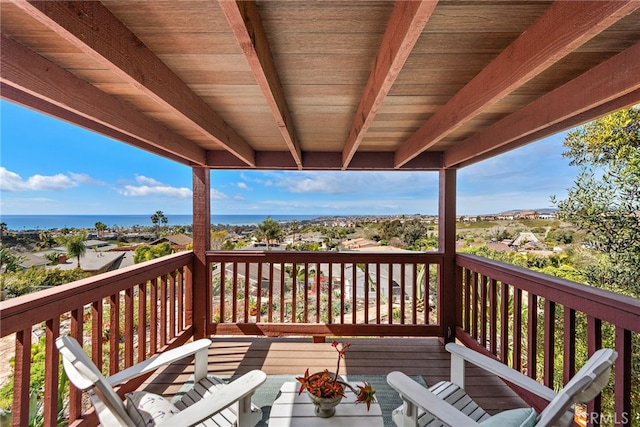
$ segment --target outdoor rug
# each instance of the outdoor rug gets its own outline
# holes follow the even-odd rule
[[[374,375],[370,376],[362,375],[343,375],[346,381],[361,383],[365,381],[369,382],[376,391],[375,395],[381,407],[384,420],[385,427],[391,427],[395,426],[392,420],[392,411],[403,403],[398,393],[389,386],[386,381],[386,376],[380,375]],[[262,409],[263,415],[262,419],[256,426],[263,427],[268,426],[268,421],[271,409],[271,406],[276,399],[283,383],[290,381],[295,381],[295,375],[268,375],[266,380],[256,391],[252,400],[254,404]],[[193,385],[193,380],[189,380],[184,385],[176,397],[189,390]],[[426,387],[426,384],[421,376],[411,376],[411,378]],[[225,377],[221,377],[226,381],[232,381],[236,377]]]

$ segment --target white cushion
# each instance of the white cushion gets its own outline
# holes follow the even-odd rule
[[[537,421],[538,415],[533,408],[520,408],[516,409],[508,410],[499,413],[480,423],[483,427],[487,427],[491,426],[496,427],[534,427]]]
[[[161,396],[144,391],[137,391],[126,394],[126,411],[137,426],[154,426],[158,423],[165,421],[179,412],[171,402]]]

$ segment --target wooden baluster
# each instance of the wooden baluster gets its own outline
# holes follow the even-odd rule
[[[576,343],[575,339],[576,331],[576,314],[575,310],[564,307],[563,314],[563,384],[566,384],[574,375],[576,371]]]
[[[400,297],[399,295],[400,301],[400,323],[405,325],[405,303],[406,291],[405,268],[405,264],[401,262],[400,267]]]
[[[417,315],[417,288],[422,285],[418,283],[418,273],[417,275],[418,268],[418,264],[414,263],[410,265],[412,265],[412,279],[411,283],[413,283],[412,290],[411,299],[412,303],[411,316],[411,322],[414,326],[418,322]]]
[[[537,328],[538,322],[537,309],[538,311],[537,302],[537,296],[531,293],[528,293],[528,347],[527,352],[528,374],[532,379],[537,379]]]
[[[381,272],[380,263],[376,263],[376,281],[375,279],[376,287],[376,292],[375,290],[376,298],[376,324],[379,325],[381,324],[381,312],[382,308],[381,303]]]
[[[92,360],[98,370],[102,371],[103,363],[103,358],[102,354],[104,332],[103,329],[103,303],[102,299],[100,299],[92,303],[91,315],[92,327],[91,338]]]
[[[82,409],[82,392],[73,386],[69,386],[69,421],[70,425],[74,421],[80,418]],[[71,311],[70,335],[82,345],[83,343],[83,333],[84,311],[82,307]]]
[[[170,274],[169,287],[169,296],[168,300],[169,308],[169,338],[172,339],[176,337],[177,333],[176,329],[177,325],[176,306],[177,301],[176,294],[176,271],[172,271]]]
[[[110,352],[109,357],[109,374],[112,375],[120,371],[119,362],[119,356],[120,352],[119,348],[120,330],[120,294],[118,293],[110,296],[109,303],[110,316],[109,339],[109,348]]]
[[[345,315],[344,317],[345,311],[345,263],[341,261],[340,266],[341,271],[340,276],[340,324],[345,324]]]
[[[632,375],[633,371],[632,366],[632,354],[633,352],[631,331],[620,327],[616,327],[615,347],[618,354],[618,358],[615,363],[615,369],[614,373],[615,383],[614,389],[615,395],[615,425],[626,425],[630,426],[632,424],[631,415]]]
[[[480,318],[479,322],[480,332],[479,337],[480,343],[483,347],[487,348],[487,305],[488,301],[487,294],[488,278],[482,274],[479,279],[480,293]]]
[[[150,299],[149,303],[150,317],[150,337],[149,346],[150,344],[149,353],[151,355],[156,353],[158,349],[158,292],[159,278],[155,278],[150,281]]]
[[[424,322],[426,325],[430,324],[430,309],[431,311],[430,302],[430,270],[431,264],[425,262],[424,266],[425,270],[424,275],[424,281],[419,285],[424,286],[423,292],[424,308],[423,312],[424,318]],[[437,271],[437,265],[436,268]]]
[[[500,293],[500,359],[503,363],[508,364],[508,358],[507,356],[508,352],[509,316],[509,286],[505,282],[501,282]]]
[[[393,264],[389,263],[388,266],[388,314],[388,323],[391,324],[393,323],[393,304],[394,300],[393,295]]]
[[[125,347],[124,352],[124,367],[127,368],[133,365],[133,357],[134,353],[133,344],[133,316],[133,288],[129,288],[125,290],[124,305],[125,305],[124,322],[124,343]]]
[[[273,283],[274,281],[274,268],[273,263],[269,263],[269,275],[268,298],[268,312],[267,321],[271,324],[273,321],[273,313],[274,291]]]
[[[292,307],[291,322],[296,324],[297,318],[297,298],[298,278],[297,263],[292,263],[292,300],[291,309]]]
[[[262,291],[262,275],[263,265],[261,262],[257,264],[257,281],[256,288],[257,286],[256,299],[257,310],[256,317],[256,323],[261,322],[262,301],[261,297]]]
[[[285,302],[285,264],[281,262],[280,267],[280,322],[284,324],[284,317],[286,309]]]
[[[232,307],[231,322],[236,324],[237,320],[237,314],[238,306],[237,308],[238,292],[238,263],[234,262],[232,265],[233,269],[232,274]],[[223,320],[221,317],[221,323]]]
[[[304,274],[303,297],[303,323],[309,323],[308,314],[308,298],[309,290],[308,286],[309,278],[309,264],[305,262],[304,265]]]
[[[45,330],[45,368],[44,391],[44,404],[43,421],[45,427],[53,427],[57,426],[58,405],[59,365],[60,367],[59,352],[55,345],[55,340],[59,337],[60,331],[60,317],[58,316],[46,321]]]
[[[478,340],[478,330],[479,332],[478,320],[479,294],[478,283],[479,277],[477,273],[473,271],[472,276],[472,291],[471,295],[472,303],[472,308],[471,312],[472,318],[472,324],[471,335],[474,339]]]
[[[553,389],[554,385],[555,347],[555,325],[556,321],[555,316],[556,303],[546,298],[544,304],[544,339],[544,384]]]
[[[491,279],[489,283],[489,351],[496,356],[497,353],[497,316],[498,318],[497,309],[497,280]]]
[[[513,351],[512,367],[521,372],[522,366],[522,290],[514,287],[513,306]]]
[[[328,292],[327,298],[328,310],[328,314],[327,323],[332,324],[333,322],[333,265],[330,261],[328,264],[328,276],[327,280]]]
[[[24,426],[28,425],[29,419],[29,405],[24,403],[29,401],[31,354],[31,345],[32,347],[31,336],[31,325],[29,328],[16,332],[15,347],[13,396],[12,413],[12,422],[13,426]]]
[[[161,276],[160,281],[160,322],[159,326],[160,336],[160,346],[164,347],[167,343],[167,297],[167,274]]]
[[[223,324],[226,317],[225,308],[225,298],[226,276],[226,262],[220,262],[220,274],[219,278],[220,282],[219,291],[219,318],[218,322]],[[215,295],[214,300],[215,302]]]
[[[177,318],[178,326],[178,331],[183,332],[184,330],[184,316],[185,312],[184,301],[184,268],[182,267],[178,269],[177,276],[177,305],[178,313]]]
[[[245,273],[244,275],[245,279],[245,283],[244,296],[245,294],[244,303],[244,319],[245,323],[249,323],[249,314],[250,316],[249,307],[249,300],[251,299],[250,292],[250,267],[249,263],[245,263],[245,269],[244,267]]]
[[[143,282],[138,285],[138,363],[142,361],[146,360],[147,352],[146,345],[147,347],[147,322],[146,318],[147,310],[147,282]]]
[[[602,348],[602,321],[599,319],[591,316],[587,316],[587,351],[589,357],[598,350]],[[594,399],[587,403],[587,414],[601,414],[601,395],[599,395]],[[595,417],[593,418],[588,416],[588,421],[595,421],[592,423],[588,423],[588,425],[595,426],[600,425],[600,417]]]
[[[471,334],[471,316],[472,312],[471,301],[471,288],[472,274],[471,270],[464,268],[464,304],[463,308],[464,318],[464,329],[467,333]],[[427,304],[426,298],[424,303]],[[427,275],[427,282],[429,279]],[[428,285],[426,289],[429,289]]]
[[[365,262],[364,267],[364,320],[364,324],[368,324],[369,314],[369,264]]]
[[[320,263],[316,263],[316,272],[314,280],[315,284],[316,292],[316,323],[321,323],[321,283],[320,279],[321,273],[321,267]]]

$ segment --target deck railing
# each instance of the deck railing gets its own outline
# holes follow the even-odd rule
[[[442,283],[442,253],[283,252],[213,251],[206,254],[210,273],[206,300],[195,302],[207,305],[207,334],[341,336],[444,336],[439,320],[449,310],[456,311],[458,328],[455,335],[467,345],[495,356],[499,359],[554,388],[571,377],[585,355],[606,344],[615,347],[618,353],[612,389],[617,420],[627,419],[632,410],[631,396],[637,384],[632,376],[632,360],[639,360],[633,349],[640,337],[640,301],[635,299],[471,255],[457,254],[460,283]],[[27,425],[32,347],[44,345],[44,425],[55,426],[58,413],[59,357],[54,345],[55,337],[68,333],[85,343],[85,349],[106,373],[112,374],[165,349],[182,344],[193,336],[192,287],[201,286],[192,275],[194,258],[192,252],[185,252],[0,303],[0,336],[15,334],[14,425]],[[97,421],[88,408],[82,408],[82,396],[71,387],[68,416],[72,425],[95,425]],[[457,286],[456,301],[443,301],[438,297],[443,286]],[[523,390],[516,391],[533,405],[540,407],[546,404]],[[602,411],[598,400],[586,408],[591,415]],[[139,386],[131,382],[126,390]],[[587,342],[586,352],[579,343]]]
[[[552,388],[560,389],[581,366],[577,363],[603,346],[614,347],[619,356],[615,364],[615,372],[608,388],[603,394],[611,396],[615,409],[602,410],[602,398],[595,399],[586,407],[586,418],[590,425],[613,425],[632,425],[639,408],[632,412],[632,395],[640,395],[637,366],[640,355],[632,353],[640,347],[640,300],[472,255],[457,254],[457,265],[461,268],[460,311],[456,336],[468,346],[494,355],[505,363]],[[517,390],[522,397],[538,409],[544,408],[547,402],[525,390]],[[632,367],[632,359],[636,363],[635,373]]]
[[[242,251],[221,251],[207,253],[207,260],[212,273],[211,288],[212,311],[208,331],[213,334],[289,335],[398,336],[440,336],[438,286],[440,282],[442,255],[437,253],[296,252],[286,251],[246,252]]]
[[[12,425],[25,426],[29,424],[30,387],[33,366],[39,362],[32,356],[42,346],[45,353],[35,357],[44,361],[44,396],[40,396],[39,401],[44,406],[42,424],[46,426],[56,426],[59,413],[63,408],[58,407],[60,379],[59,354],[55,346],[55,339],[62,334],[69,334],[84,344],[94,363],[109,376],[164,350],[185,343],[192,335],[191,320],[191,276],[193,253],[184,252],[153,261],[88,278],[50,289],[0,302],[0,330],[2,338],[15,333],[15,365],[13,383]],[[70,386],[68,402],[69,425],[97,425],[97,420],[90,408],[83,407],[81,392]],[[125,384],[120,393],[136,389],[143,379]],[[81,420],[89,412],[89,417]]]

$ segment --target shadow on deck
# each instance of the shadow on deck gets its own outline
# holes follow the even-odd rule
[[[214,337],[209,352],[209,374],[221,376],[240,375],[254,369],[260,369],[269,375],[301,375],[308,367],[310,372],[334,368],[338,357],[330,341],[323,343],[313,343],[311,338],[224,337]],[[409,375],[421,375],[428,385],[450,378],[450,356],[436,338],[354,338],[340,341],[348,341],[351,345],[341,366],[340,373],[346,375],[369,375],[384,376],[397,369]],[[467,367],[467,391],[486,411],[492,414],[501,410],[529,406],[498,378],[475,367]],[[149,391],[170,397],[177,393],[193,372],[193,366],[187,362],[183,364],[176,364],[153,376],[141,387]]]

